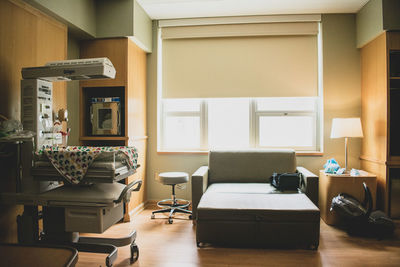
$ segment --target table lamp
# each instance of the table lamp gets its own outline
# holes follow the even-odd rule
[[[363,137],[363,135],[360,118],[335,118],[332,120],[331,137],[332,138],[345,138],[345,171],[347,171],[348,159],[348,138],[351,137]]]

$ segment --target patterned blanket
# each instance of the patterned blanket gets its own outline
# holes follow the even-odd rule
[[[100,147],[78,146],[70,146],[64,147],[52,146],[46,148],[39,152],[39,154],[45,154],[53,165],[66,180],[73,184],[79,184],[83,179],[92,162],[102,153],[107,152],[112,152],[123,153],[127,160],[129,167],[133,169],[137,169],[137,157],[138,159],[137,149],[133,147],[127,147],[123,146],[119,147]]]

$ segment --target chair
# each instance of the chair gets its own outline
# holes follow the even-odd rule
[[[158,175],[158,181],[163,184],[172,186],[172,199],[165,199],[158,202],[157,205],[160,209],[152,212],[151,219],[154,219],[156,213],[162,213],[169,212],[168,222],[172,225],[173,221],[172,216],[176,213],[190,214],[188,219],[192,219],[192,212],[188,208],[191,203],[187,200],[181,199],[177,199],[175,193],[175,186],[178,184],[187,183],[189,179],[188,173],[182,172],[165,172]]]

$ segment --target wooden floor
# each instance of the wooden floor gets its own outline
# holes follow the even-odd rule
[[[133,218],[131,223],[118,224],[109,229],[103,236],[120,236],[134,229],[138,231],[137,243],[140,251],[139,259],[134,265],[129,264],[129,246],[119,248],[118,257],[114,266],[130,266],[134,267],[161,266],[187,267],[196,266],[336,266],[400,266],[400,227],[398,223],[395,237],[389,240],[380,241],[373,239],[350,237],[343,231],[327,225],[321,220],[321,228],[320,245],[318,251],[300,250],[248,249],[220,248],[197,248],[195,242],[195,229],[190,220],[185,219],[184,215],[179,215],[181,219],[175,219],[173,224],[168,224],[161,214],[159,219],[150,220],[151,210],[145,210]],[[78,266],[105,266],[104,255],[100,254],[79,253]]]

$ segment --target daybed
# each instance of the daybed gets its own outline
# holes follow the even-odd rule
[[[192,176],[192,195],[193,215],[196,226],[196,240],[198,247],[207,243],[218,245],[248,247],[296,247],[317,249],[319,243],[320,223],[320,212],[317,206],[318,194],[318,177],[302,167],[296,167],[296,156],[294,150],[250,150],[246,151],[211,151],[209,155],[209,166],[200,167]],[[288,191],[280,192],[270,185],[269,179],[273,172],[282,173],[292,172],[302,172],[303,182],[299,191]]]

